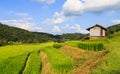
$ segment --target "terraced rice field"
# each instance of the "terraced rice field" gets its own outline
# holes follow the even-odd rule
[[[68,45],[62,44],[62,46],[58,44],[54,47],[54,43],[44,43],[40,44],[30,44],[16,45],[0,47],[0,74],[80,74],[78,73],[84,71],[78,71],[82,69],[81,68],[82,64],[83,64],[87,61],[88,61],[100,52],[85,50],[81,49],[77,47],[69,46],[69,43]],[[55,47],[59,45],[59,48],[57,48]]]
[[[56,49],[52,47],[53,45],[53,43],[45,43],[43,44],[32,44],[18,45],[8,46],[0,47],[0,74],[41,74],[39,73],[43,74],[47,74],[44,72],[43,73],[44,69],[43,68],[45,64],[44,64],[45,62],[41,59],[45,57],[41,57],[41,52],[43,52],[48,58],[44,60],[47,61],[45,60],[50,60],[49,63],[50,66],[51,64],[51,70],[55,73],[61,74],[63,73],[67,73],[73,69],[73,64],[72,59],[64,54],[59,50]],[[47,71],[47,67],[45,70]]]

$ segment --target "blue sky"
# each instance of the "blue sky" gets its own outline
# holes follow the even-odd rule
[[[120,0],[11,0],[1,0],[0,3],[0,22],[4,24],[6,24],[10,26],[13,26],[25,29],[30,31],[45,32],[54,34],[73,33],[88,33],[86,30],[86,28],[90,27],[96,24],[99,24],[105,27],[111,26],[111,25],[115,24],[119,24],[120,22]]]

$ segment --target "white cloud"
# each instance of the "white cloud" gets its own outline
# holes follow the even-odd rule
[[[40,27],[38,27],[35,25],[36,24],[29,21],[27,21],[20,19],[18,20],[0,20],[0,22],[1,22],[8,25],[16,27],[27,30],[31,31],[40,32],[44,32],[44,29]]]
[[[34,27],[30,30],[37,32],[45,32],[43,28],[39,27]]]
[[[65,17],[61,11],[61,13],[55,12],[55,13],[51,19],[49,19],[49,18],[44,21],[43,24],[51,24],[55,25],[60,24],[64,21],[66,20]]]
[[[120,19],[116,19],[116,20],[111,21],[115,24],[120,24]]]
[[[120,0],[83,0],[85,1],[77,0],[67,0],[63,6],[63,12],[68,15],[75,15],[73,16],[77,15],[81,15],[83,11],[84,12],[86,11],[89,12],[103,12],[107,10],[115,10],[119,8],[120,10]]]
[[[57,32],[61,32],[61,30],[58,26],[54,26],[52,32],[57,33]]]
[[[80,33],[86,34],[89,33],[87,30],[81,29],[80,25],[78,24],[70,25],[69,24],[65,25],[62,29],[64,30],[68,33],[70,31]]]
[[[65,15],[69,16],[74,15],[74,16],[79,15],[83,14],[82,13],[83,7],[83,3],[79,0],[68,0],[64,3],[63,8],[63,10],[61,11],[63,11]]]
[[[33,25],[33,23],[30,23],[30,22],[19,19],[20,20],[0,20],[0,22],[4,23],[5,24],[9,25],[20,28],[28,30],[32,30],[31,29]]]
[[[115,11],[120,9],[120,0],[66,0],[66,1],[63,6],[62,10],[59,12],[55,12],[55,13],[52,18],[49,18],[44,21],[44,24],[60,24],[67,20],[69,19],[67,18],[74,18],[72,17],[76,16],[74,17],[82,15],[84,12],[92,12],[96,13],[97,12],[98,13],[106,11],[111,11],[109,12],[114,11]]]
[[[78,33],[84,33],[85,34],[89,32],[86,30],[81,29],[80,25],[79,24],[75,24],[77,34]]]
[[[102,12],[108,10],[115,10],[119,8],[120,8],[120,0],[85,0],[84,7],[85,12],[86,11],[93,12]]]
[[[13,17],[16,16],[14,17],[19,17],[19,19],[15,19],[5,20],[0,20],[1,23],[5,24],[16,27],[20,28],[31,31],[43,32],[45,30],[43,28],[36,26],[36,24],[32,22],[32,20],[33,22],[32,17],[30,17],[28,13],[17,13],[13,12],[9,15],[13,15]]]
[[[35,1],[43,3],[41,2],[44,2],[48,4],[52,4],[56,1],[54,0],[35,0]]]
[[[66,30],[73,30],[77,28],[73,25],[71,27],[68,23],[67,25],[63,26],[63,29]]]

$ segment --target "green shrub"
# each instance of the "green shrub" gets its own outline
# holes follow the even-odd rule
[[[57,43],[53,44],[53,47],[59,49],[57,48],[61,48],[63,45],[63,43]]]

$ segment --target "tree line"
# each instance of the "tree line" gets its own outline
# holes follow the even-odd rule
[[[51,41],[59,42],[63,42],[67,40],[79,40],[83,38],[85,35],[86,37],[86,35],[78,33],[70,33],[59,35],[55,35],[46,33],[38,32],[31,32],[27,30],[22,29],[10,26],[0,23],[0,46],[11,44],[15,44],[28,43],[39,43]]]
[[[88,34],[74,33],[68,33],[60,35],[55,35],[46,33],[38,32],[31,32],[27,30],[22,29],[10,26],[0,23],[0,46],[12,44],[16,44],[27,43],[39,43],[52,41],[57,42],[64,42],[70,40],[80,40],[88,36]],[[106,35],[110,38],[114,33],[120,31],[120,24],[115,24],[117,25],[114,25],[107,27]]]

